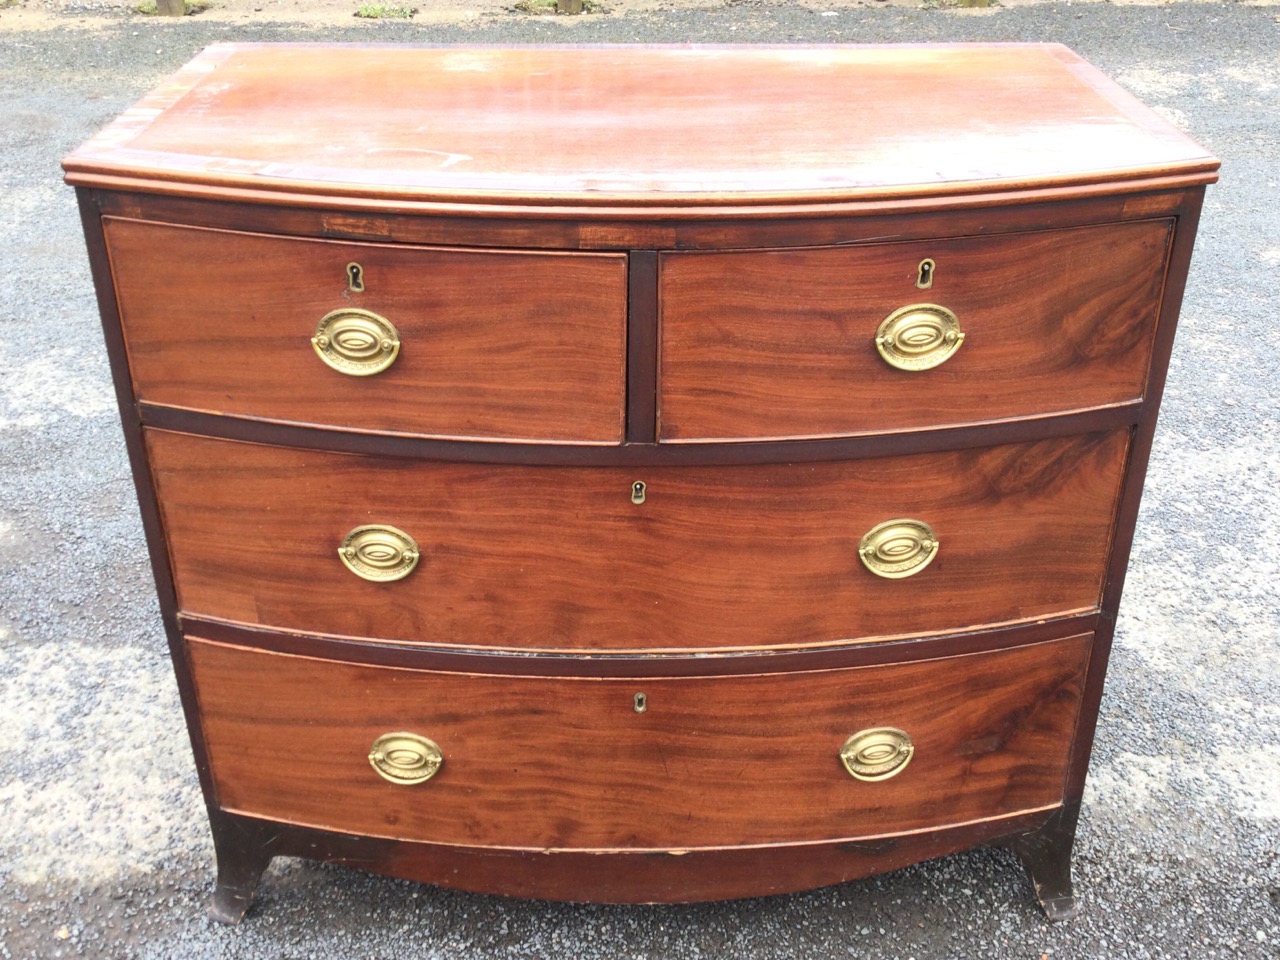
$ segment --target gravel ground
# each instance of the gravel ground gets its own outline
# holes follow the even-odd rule
[[[91,22],[61,13],[51,25],[0,20],[0,957],[150,958],[631,957],[892,957],[897,958],[1280,957],[1280,654],[1277,650],[1280,469],[1276,368],[1275,279],[1280,273],[1280,21],[1276,7],[1187,3],[1140,7],[1056,4],[1000,9],[978,16],[948,10],[831,8],[734,1],[711,9],[674,8],[569,19],[490,14],[457,23],[230,23],[196,17],[167,22],[110,12]],[[204,919],[213,857],[151,586],[71,190],[61,185],[57,163],[65,153],[209,42],[232,39],[488,42],[1059,40],[1078,50],[1224,159],[1223,183],[1210,188],[1149,480],[1075,858],[1082,917],[1050,927],[1009,853],[978,850],[869,880],[801,895],[688,907],[633,908],[559,905],[467,895],[296,861],[276,861],[245,924],[231,930]]]

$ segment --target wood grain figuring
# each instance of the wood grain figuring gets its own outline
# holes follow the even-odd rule
[[[543,849],[673,849],[789,843],[878,836],[1014,813],[1059,803],[1089,637],[1081,637],[962,658],[852,670],[721,678],[654,679],[643,682],[649,709],[634,712],[635,681],[499,677],[392,670],[271,654],[191,639],[191,657],[219,804],[227,810],[356,833],[484,847]],[[902,774],[878,783],[855,782],[838,763],[840,746],[856,730],[889,724],[909,732],[916,754]],[[438,743],[446,759],[436,778],[414,787],[386,783],[369,767],[368,747],[382,732],[416,731]]]
[[[661,256],[660,436],[664,440],[815,437],[968,422],[1073,410],[1133,400],[1142,397],[1173,221],[1159,220],[1010,235],[829,248],[723,253],[666,253]],[[934,369],[907,372],[889,367],[873,343],[880,323],[897,308],[920,303],[942,305],[956,314],[966,339],[956,354]],[[931,289],[917,289],[918,266],[927,257],[937,262]]]
[[[63,162],[72,184],[194,195],[211,194],[283,204],[332,203],[355,194],[364,203],[440,201],[485,206],[559,204],[596,216],[618,205],[702,206],[714,217],[718,206],[961,196],[1022,189],[1050,192],[1106,182],[1127,190],[1161,181],[1212,181],[1218,161],[1073,54],[1058,45],[978,44],[943,46],[481,48],[248,44],[215,46]]]
[[[542,441],[619,443],[623,432],[627,270],[624,255],[490,252],[317,241],[107,219],[105,226],[134,383],[139,397],[153,403],[287,421],[434,436],[512,438]],[[372,376],[350,376],[328,368],[316,354],[310,341],[322,316],[348,306],[383,315],[395,325],[403,345],[391,368]],[[349,291],[346,265],[354,261],[362,266],[365,292]],[[164,270],[155,269],[156,251],[164,251]]]
[[[1096,609],[1127,444],[1127,431],[992,448],[858,462],[713,468],[545,468],[409,462],[278,448],[148,430],[148,443],[183,612],[306,632],[472,647],[620,651],[786,646],[943,631]],[[914,516],[933,525],[943,546],[931,566],[907,580],[884,580],[864,570],[856,552],[861,536],[881,520]],[[349,529],[367,523],[389,523],[416,538],[423,557],[408,579],[386,585],[359,580],[340,564],[335,549]],[[631,483],[640,478],[649,485],[643,506],[630,502]]]

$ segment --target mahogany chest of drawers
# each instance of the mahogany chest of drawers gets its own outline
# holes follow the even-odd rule
[[[1062,47],[1047,45],[723,48],[446,48],[219,45],[211,48],[64,162],[77,190],[163,614],[218,854],[214,917],[237,921],[273,855],[345,861],[397,876],[516,896],[636,902],[744,897],[836,883],[988,842],[1016,849],[1050,917],[1071,915],[1070,853],[1141,488],[1202,195],[1218,162]]]

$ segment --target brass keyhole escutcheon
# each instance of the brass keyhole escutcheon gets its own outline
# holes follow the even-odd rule
[[[886,780],[902,772],[914,756],[914,745],[910,737],[905,731],[890,727],[881,727],[862,730],[848,738],[840,749],[840,760],[847,772],[856,779],[871,782]]]
[[[879,523],[862,537],[858,547],[859,559],[872,574],[889,579],[901,579],[915,575],[929,565],[938,553],[939,541],[932,527],[925,522],[909,518],[899,518]]]
[[[878,327],[874,341],[877,350],[884,361],[894,368],[911,372],[927,370],[942,364],[958,351],[964,340],[965,334],[960,328],[957,316],[950,309],[934,304],[913,304],[894,311]]]
[[[644,503],[646,498],[647,484],[643,481],[634,481],[631,487],[631,502],[638,505]]]
[[[346,269],[348,280],[348,289],[353,292],[363,292],[365,288],[364,283],[362,266],[356,262],[347,263]]]
[[[925,258],[919,263],[918,268],[917,278],[915,286],[919,289],[929,289],[933,286],[934,274],[936,269],[936,265],[934,260],[930,258]]]
[[[392,365],[398,355],[401,345],[399,335],[394,325],[384,317],[370,311],[354,308],[342,308],[331,312],[322,318],[311,341],[316,353],[325,364],[341,373],[352,376],[367,376],[379,373]]]
[[[633,710],[637,713],[644,713],[648,710],[647,695],[643,692],[636,692],[633,698]]]
[[[381,735],[373,742],[368,758],[371,765],[378,774],[390,782],[403,785],[417,784],[430,779],[437,774],[443,763],[443,755],[438,745],[428,738],[409,732],[393,732]]]
[[[407,577],[417,565],[420,555],[417,543],[408,533],[388,525],[363,525],[354,528],[346,535],[338,549],[338,555],[346,568],[362,579],[374,582],[393,582]]]

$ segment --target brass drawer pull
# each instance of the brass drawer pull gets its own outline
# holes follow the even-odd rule
[[[875,575],[890,579],[902,579],[918,573],[930,564],[938,552],[939,543],[933,528],[923,521],[907,518],[899,518],[877,524],[862,537],[859,546],[859,557],[866,568]]]
[[[890,727],[864,729],[848,738],[840,750],[840,759],[847,772],[856,779],[866,781],[881,781],[891,778],[904,770],[914,756],[914,745],[910,737],[905,731]]]
[[[433,777],[440,769],[443,763],[443,755],[438,745],[432,740],[410,732],[393,732],[381,735],[373,742],[369,756],[370,764],[379,775],[392,783],[409,785],[423,782]]]
[[[353,376],[369,376],[387,369],[397,357],[400,347],[399,333],[389,320],[373,312],[355,308],[343,308],[328,313],[321,319],[311,342],[318,356],[330,367],[342,373]]]
[[[338,550],[339,557],[349,570],[363,579],[376,582],[388,582],[400,580],[409,575],[418,563],[420,553],[416,541],[407,533],[388,525],[365,525],[353,528],[344,538]]]
[[[907,371],[920,371],[939,366],[953,355],[960,347],[966,335],[961,331],[957,316],[947,308],[934,304],[913,304],[894,311],[880,324],[875,337],[875,345],[880,355],[890,366]]]

